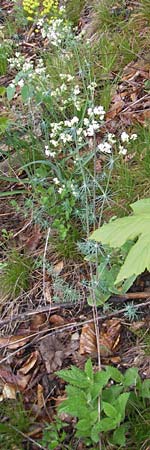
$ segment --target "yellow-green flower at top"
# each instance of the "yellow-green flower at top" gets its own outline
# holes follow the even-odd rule
[[[23,3],[22,1],[24,11],[28,14],[28,17],[32,18],[33,18],[34,21],[35,16],[43,16],[51,14],[52,15],[58,11],[58,0],[23,0]]]

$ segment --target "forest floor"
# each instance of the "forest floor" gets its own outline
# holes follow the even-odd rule
[[[73,449],[150,449],[150,276],[147,270],[128,280],[128,285],[119,284],[116,289],[115,280],[133,243],[116,250],[89,239],[92,232],[107,222],[114,223],[116,218],[131,215],[130,205],[141,199],[150,198],[150,55],[149,50],[150,28],[150,6],[148,0],[131,1],[111,0],[86,2],[82,0],[68,0],[64,8],[55,6],[56,2],[52,2],[51,8],[42,16],[42,2],[33,9],[30,2],[1,0],[0,11],[0,135],[1,139],[0,156],[0,272],[1,276],[0,291],[0,399],[1,403],[0,450]],[[123,375],[128,368],[136,369],[141,380],[149,380],[146,393],[125,417],[125,423],[129,422],[129,430],[112,441],[112,427],[103,430],[98,440],[84,428],[76,433],[77,420],[82,418],[81,412],[69,413],[60,406],[65,398],[66,375],[59,376],[59,370],[75,368],[76,381],[70,381],[78,390],[75,396],[82,396],[82,375],[93,367],[94,374],[104,370],[108,366],[116,369]],[[115,374],[106,384],[105,390],[118,381]],[[136,391],[136,383],[130,382],[127,386]],[[94,400],[87,396],[88,401],[95,408]],[[93,428],[95,423],[87,424]],[[108,417],[112,420],[110,411]]]

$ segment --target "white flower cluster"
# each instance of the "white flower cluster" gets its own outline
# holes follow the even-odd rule
[[[117,140],[115,135],[111,133],[108,133],[106,138],[108,139],[98,145],[98,149],[103,153],[107,154],[111,154],[113,150],[113,144],[116,144]],[[119,154],[124,156],[126,155],[128,151],[122,144],[123,143],[127,143],[128,145],[131,141],[135,141],[137,139],[137,135],[138,134],[134,133],[130,135],[123,131],[120,137],[121,143],[119,142],[118,146],[119,150]]]
[[[37,28],[40,29],[43,39],[47,38],[49,40],[50,44],[56,47],[61,47],[65,40],[69,38],[73,38],[73,37],[70,25],[66,24],[62,17],[57,19],[53,20],[51,24],[44,22],[40,19],[37,23]]]
[[[23,64],[25,60],[25,57],[23,55],[22,56],[20,52],[15,52],[15,53],[14,57],[8,58],[9,65],[10,69],[15,69],[19,70],[21,69]]]
[[[57,177],[53,178],[53,183],[57,186],[59,186],[57,190],[57,191],[60,195],[65,189],[67,193],[70,192],[74,197],[78,197],[76,196],[78,195],[75,187],[73,183],[69,181],[66,182],[66,184],[61,184],[61,183]]]
[[[138,134],[134,133],[130,135],[124,131],[121,134],[120,138],[122,143],[127,143],[128,145],[131,141],[135,141],[137,139],[137,135]],[[126,147],[125,149],[120,143],[119,146],[119,154],[123,155],[124,156],[126,155],[128,151]]]
[[[51,146],[56,147],[62,146],[62,144],[77,142],[79,143],[85,142],[85,137],[93,137],[98,130],[99,130],[100,126],[105,114],[105,112],[102,106],[98,106],[93,108],[88,108],[87,113],[88,117],[84,118],[82,126],[78,117],[74,116],[70,119],[56,123],[51,123],[50,144]]]
[[[51,90],[51,95],[52,97],[57,99],[57,103],[60,110],[60,111],[64,111],[68,105],[73,104],[77,111],[80,111],[83,102],[81,98],[79,98],[80,90],[80,88],[78,84],[72,84],[72,82],[68,89],[68,87],[67,82],[71,82],[75,79],[69,74],[60,74],[60,77],[63,82],[61,85],[54,90]]]

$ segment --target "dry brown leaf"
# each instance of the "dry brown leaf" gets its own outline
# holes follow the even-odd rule
[[[1,364],[0,365],[0,379],[2,383],[2,386],[6,381],[6,383],[10,383],[15,384],[16,380],[15,381],[15,376],[12,371],[11,367],[7,364],[3,364],[5,363]]]
[[[63,326],[65,322],[64,318],[59,315],[55,314],[51,316],[50,315],[49,321],[52,325],[56,327],[57,326]]]
[[[18,370],[15,380],[16,378],[16,383],[20,390],[23,391],[25,390],[28,385],[29,382],[31,378],[31,375],[30,374],[24,375],[19,373],[19,372]]]
[[[44,291],[44,297],[46,301],[46,302],[51,304],[52,300],[51,293],[52,291],[50,282],[46,282],[45,284]]]
[[[47,319],[46,314],[42,313],[38,313],[40,314],[35,314],[33,318],[31,319],[30,326],[30,330],[38,330],[42,328],[43,328],[43,325],[44,327],[47,321]]]
[[[11,383],[7,383],[4,385],[3,392],[3,399],[16,399],[17,389],[16,385],[15,385]]]
[[[143,320],[135,322],[132,322],[130,326],[130,330],[134,332],[135,332],[146,326],[146,321],[144,318]]]
[[[120,320],[114,318],[103,323],[100,329],[99,338],[100,348],[101,354],[102,356],[106,356],[112,353],[117,347],[120,341],[120,335],[121,325]],[[90,354],[94,354],[97,350],[96,339],[94,323],[90,323],[83,326],[80,339],[80,351],[79,351],[81,355],[86,353]]]
[[[64,265],[63,259],[62,261],[61,261],[53,266],[53,272],[58,275],[60,274],[63,269]]]
[[[80,349],[79,351],[80,355],[87,353],[89,354],[97,352],[96,339],[94,323],[90,323],[83,326],[80,339]]]
[[[37,389],[37,398],[38,408],[41,409],[45,406],[45,402],[43,392],[44,390],[42,385],[40,384],[38,384]]]
[[[17,374],[13,374],[11,367],[7,364],[0,364],[0,377],[2,385],[3,388],[5,384],[6,385],[10,385],[18,387],[19,389],[24,390],[28,384],[29,381],[31,377],[31,375],[24,375],[19,373],[19,371],[18,370]]]
[[[110,354],[117,348],[120,341],[120,338],[121,324],[119,319],[112,318],[114,319],[107,320],[103,323],[100,332],[100,346],[102,355],[108,356],[106,355],[109,354]]]
[[[61,368],[64,357],[64,349],[62,344],[59,338],[54,335],[48,335],[40,342],[39,347],[39,349],[43,360],[47,371],[47,373],[51,373]]]
[[[118,101],[112,105],[112,106],[108,112],[107,112],[106,116],[106,120],[109,120],[114,118],[122,109],[125,104],[123,100],[120,100]]]
[[[23,366],[19,369],[17,373],[26,375],[35,365],[38,359],[39,354],[38,351],[33,351],[35,352],[32,352],[27,360]]]
[[[0,337],[0,348],[2,348],[10,347],[8,348],[14,350],[23,346],[30,340],[30,339],[31,338],[26,335],[16,335],[14,336],[10,336]]]
[[[35,251],[40,241],[42,236],[40,228],[38,225],[36,225],[33,227],[32,234],[29,238],[30,239],[27,239],[25,244],[25,248],[28,254],[31,255],[33,251]]]

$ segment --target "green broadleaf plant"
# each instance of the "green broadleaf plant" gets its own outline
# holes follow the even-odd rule
[[[66,387],[67,398],[60,404],[58,409],[60,413],[70,414],[71,416],[75,416],[78,420],[75,426],[76,430],[75,436],[82,439],[89,446],[97,444],[101,435],[103,440],[111,439],[112,444],[125,446],[126,440],[126,433],[130,428],[128,413],[128,409],[130,409],[130,396],[135,392],[138,397],[143,401],[150,398],[150,380],[141,381],[137,368],[133,368],[127,369],[124,375],[115,367],[108,366],[99,372],[94,373],[91,360],[90,359],[86,362],[84,371],[78,368],[73,366],[68,370],[62,370],[56,373],[64,380],[69,383]],[[99,396],[101,405],[101,417],[99,422],[98,411],[98,400]],[[109,384],[111,379],[114,384]],[[136,415],[136,407],[135,412]]]
[[[116,284],[123,282],[123,280],[133,276],[137,277],[139,274],[143,273],[146,269],[150,272],[150,237],[149,233],[150,221],[150,198],[140,200],[130,205],[133,211],[132,215],[115,220],[108,224],[103,225],[103,226],[92,233],[89,239],[95,240],[104,244],[108,245],[112,248],[121,248],[128,240],[133,241],[133,244],[117,276],[115,283]]]

